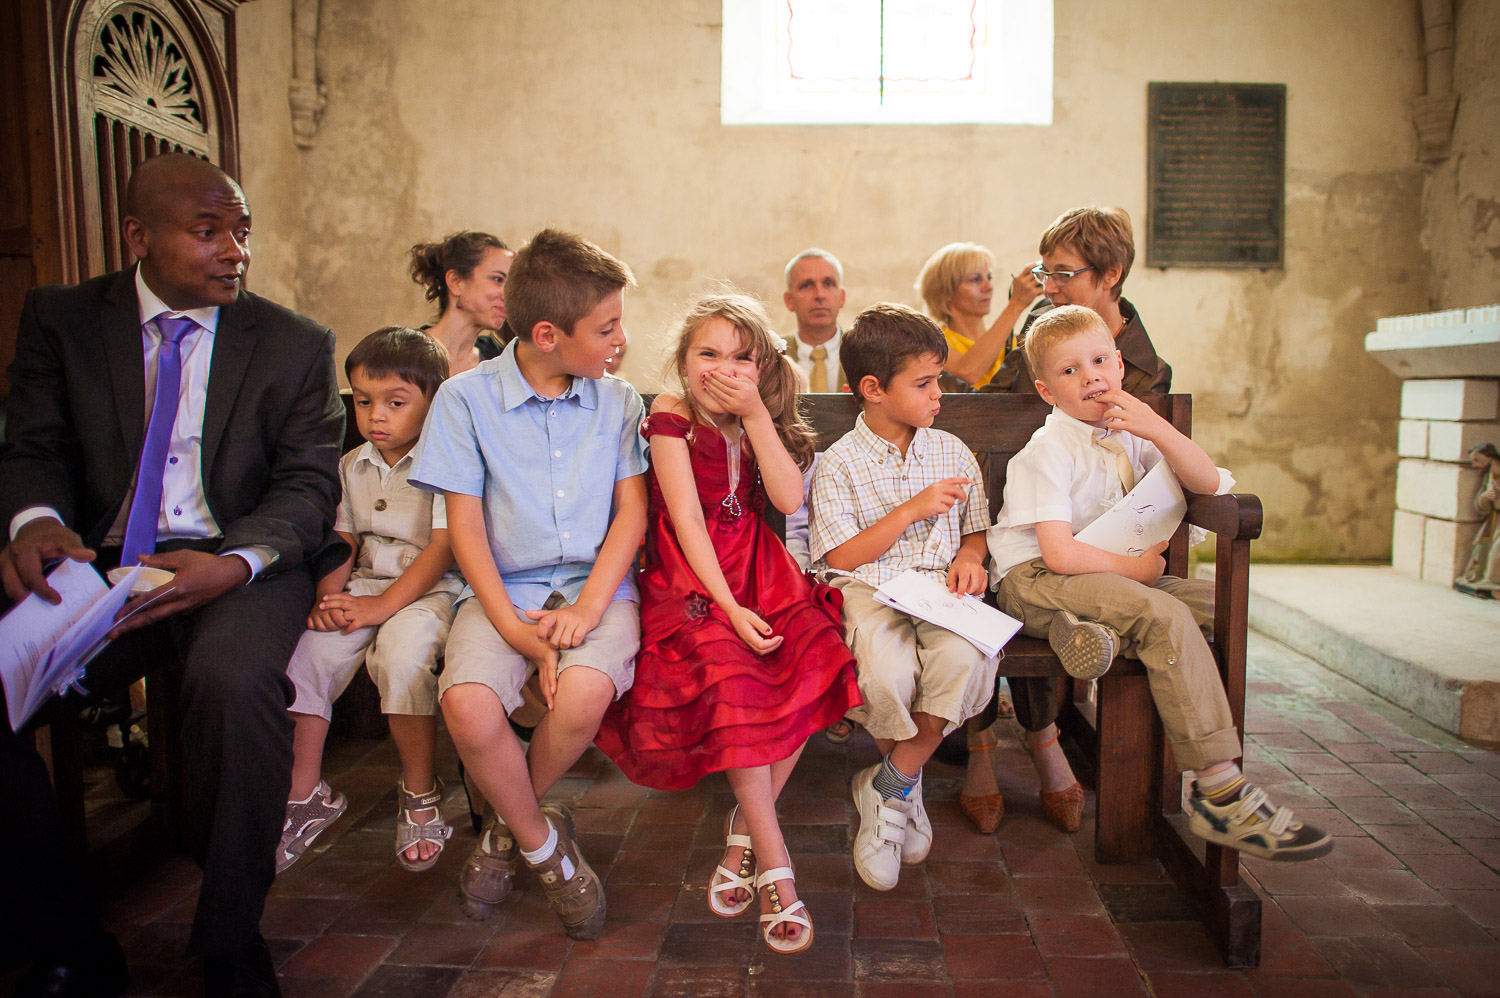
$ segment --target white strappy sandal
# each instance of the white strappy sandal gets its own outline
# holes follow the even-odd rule
[[[738,810],[737,804],[727,815],[725,823],[725,850],[735,847],[743,847],[739,872],[735,873],[721,864],[717,866],[711,880],[708,892],[708,903],[713,913],[722,917],[735,917],[746,911],[754,901],[755,895],[754,858],[752,853],[750,836],[732,833],[733,822]],[[745,891],[747,896],[739,902],[728,902],[725,897],[741,889]]]
[[[760,915],[762,936],[768,947],[775,952],[788,955],[802,952],[812,944],[814,932],[805,904],[800,899],[785,907],[781,904],[776,885],[777,881],[794,881],[794,871],[788,866],[768,870],[756,876],[756,888],[768,890],[772,908],[771,913]],[[772,933],[777,927],[787,923],[803,926],[805,931],[795,940],[775,937]]]

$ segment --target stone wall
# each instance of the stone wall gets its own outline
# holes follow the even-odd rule
[[[1256,552],[1264,558],[1387,559],[1391,547],[1398,382],[1361,349],[1377,318],[1427,307],[1427,256],[1422,247],[1423,172],[1417,165],[1408,101],[1422,90],[1421,29],[1413,0],[1207,4],[1194,0],[1142,0],[1125,11],[1110,0],[1056,0],[1055,119],[1051,127],[722,127],[718,121],[720,5],[716,0],[558,0],[540,5],[507,0],[323,0],[318,60],[330,97],[314,149],[295,150],[287,108],[290,0],[263,0],[240,8],[245,182],[257,214],[256,285],[337,329],[344,349],[377,325],[426,317],[420,294],[404,277],[403,253],[412,242],[464,226],[492,230],[516,245],[545,224],[580,230],[632,264],[642,283],[626,306],[632,346],[622,372],[644,389],[654,388],[663,331],[676,302],[718,277],[764,296],[780,319],[781,265],[799,248],[820,244],[845,260],[850,310],[884,298],[917,303],[911,283],[928,252],[957,238],[990,245],[1007,274],[1033,260],[1039,233],[1061,209],[1091,201],[1127,207],[1144,251],[1146,86],[1149,80],[1287,83],[1287,268],[1270,272],[1135,269],[1125,289],[1177,376],[1174,388],[1195,394],[1197,438],[1267,505],[1267,531]]]
[[[1480,307],[1500,302],[1500,57],[1500,5],[1489,0],[1455,0],[1454,88],[1459,97],[1449,157],[1432,170],[1425,186],[1423,242],[1430,255],[1430,309]]]

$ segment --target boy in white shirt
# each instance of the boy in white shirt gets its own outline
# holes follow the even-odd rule
[[[1234,481],[1198,446],[1140,400],[1122,390],[1124,364],[1102,319],[1090,309],[1072,304],[1054,309],[1034,325],[1023,346],[1040,395],[1055,407],[1050,417],[1009,464],[1002,511],[987,537],[1000,609],[1022,621],[1026,633],[1047,637],[1071,676],[1092,680],[1105,673],[1121,647],[1146,665],[1151,691],[1177,764],[1194,777],[1189,829],[1209,841],[1272,860],[1306,860],[1329,853],[1333,842],[1325,832],[1296,821],[1288,809],[1272,807],[1262,790],[1246,782],[1236,762],[1242,747],[1206,636],[1212,627],[1213,584],[1165,576],[1164,542],[1135,557],[1113,554],[1078,540],[1073,536],[1107,509],[1157,462],[1165,460],[1188,492],[1223,495]],[[1050,727],[1031,736],[1033,743],[1055,736]]]

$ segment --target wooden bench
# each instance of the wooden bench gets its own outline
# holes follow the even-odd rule
[[[1095,857],[1102,863],[1126,863],[1156,857],[1191,899],[1231,967],[1251,967],[1259,965],[1261,904],[1255,892],[1239,882],[1238,853],[1191,836],[1181,813],[1181,776],[1172,760],[1141,662],[1121,657],[1098,683],[1097,706],[1082,696],[1084,684],[1068,681],[1060,724],[1095,766],[1097,798]],[[1262,506],[1254,495],[1190,496],[1187,522],[1216,534],[1215,618],[1212,645],[1236,726],[1243,732],[1248,604],[1249,543],[1261,534]],[[1046,418],[1051,407],[1033,395],[945,393],[936,427],[956,434],[983,460],[992,523],[1001,506],[1008,463]],[[849,394],[802,395],[801,404],[823,450],[853,427],[858,408]],[[1018,635],[1005,647],[1001,676],[1068,676],[1045,640]],[[1191,396],[1149,396],[1144,400],[1183,433],[1191,435]],[[1187,524],[1174,536],[1167,557],[1167,573],[1186,577],[1188,566]]]
[[[1259,965],[1261,902],[1253,891],[1239,882],[1238,853],[1202,841],[1188,833],[1181,811],[1181,777],[1171,758],[1143,668],[1138,660],[1121,658],[1098,683],[1097,705],[1083,697],[1083,684],[1064,683],[1066,701],[1059,723],[1093,765],[1097,795],[1094,854],[1101,863],[1127,863],[1156,857],[1197,908],[1230,966],[1251,967]],[[1216,606],[1213,647],[1236,725],[1243,731],[1248,591],[1249,543],[1260,535],[1262,520],[1260,501],[1252,494],[1191,498],[1187,520],[1216,534]],[[1008,463],[1042,423],[1051,408],[1038,397],[1029,395],[946,393],[936,427],[954,433],[983,458],[992,523],[1001,506]],[[802,408],[816,433],[821,451],[853,427],[858,408],[849,394],[801,395]],[[347,733],[370,737],[384,733],[375,689],[361,670],[334,710],[336,722]],[[1008,676],[1054,675],[1068,678],[1046,641],[1019,635],[1007,645],[999,673]],[[1181,431],[1191,436],[1191,396],[1150,396],[1145,400]],[[1188,565],[1187,526],[1182,527],[1168,551],[1168,573],[1186,577]],[[345,450],[362,443],[354,424],[351,395],[343,392],[349,411]],[[766,517],[780,530],[783,518],[768,504]]]

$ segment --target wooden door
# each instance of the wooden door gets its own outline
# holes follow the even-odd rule
[[[79,281],[131,265],[119,230],[125,186],[136,163],[161,152],[180,151],[200,156],[237,175],[239,162],[235,108],[235,0],[24,0],[0,6],[0,166],[9,181],[0,187],[0,370],[13,357],[16,322],[26,290],[35,284]],[[0,396],[9,394],[9,385],[0,378]]]

